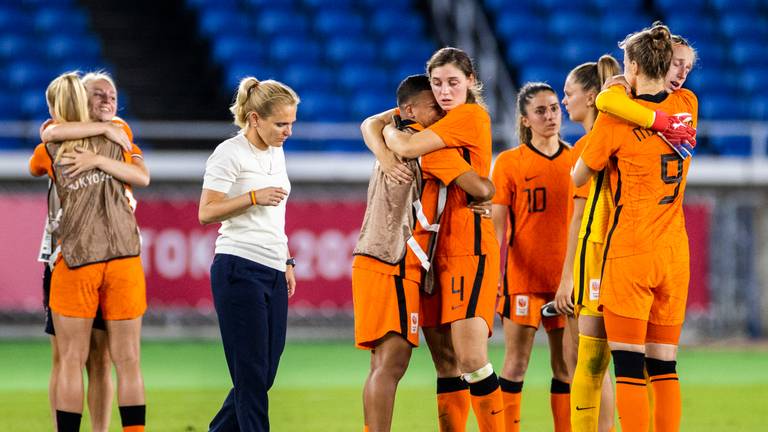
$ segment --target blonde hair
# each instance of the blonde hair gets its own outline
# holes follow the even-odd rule
[[[621,68],[617,60],[610,55],[602,55],[597,62],[590,62],[584,63],[574,68],[568,75],[568,79],[572,79],[574,83],[579,84],[586,93],[592,91],[596,94],[599,93],[604,83],[610,78],[621,73]],[[598,111],[596,106],[592,106],[591,109],[596,117]]]
[[[243,129],[247,128],[248,124],[247,117],[251,112],[255,112],[261,117],[266,118],[272,115],[276,107],[286,105],[296,105],[300,103],[300,98],[291,88],[280,82],[273,80],[260,81],[254,77],[246,77],[241,80],[236,94],[234,103],[230,107],[230,111],[234,117],[234,124]]]
[[[102,80],[107,81],[117,92],[117,88],[113,79],[109,73],[103,70],[95,70],[97,71],[90,72],[84,75],[81,79],[82,83],[86,86],[90,83],[94,81]]]
[[[89,114],[87,93],[78,73],[76,72],[66,72],[54,79],[49,85],[46,90],[46,99],[49,110],[55,123],[76,122],[84,122],[90,120]],[[63,153],[72,151],[77,147],[91,149],[90,140],[86,139],[79,139],[64,141],[56,154],[55,161],[58,161]]]

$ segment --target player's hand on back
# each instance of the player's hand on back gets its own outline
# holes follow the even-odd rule
[[[123,129],[119,124],[108,122],[106,125],[105,137],[110,140],[118,144],[124,151],[129,152],[132,150],[132,143]]]
[[[655,119],[651,129],[657,132],[660,137],[683,159],[692,156],[696,143],[696,129],[691,126],[692,116],[688,113],[681,113],[669,115],[662,111],[658,110],[655,113]]]

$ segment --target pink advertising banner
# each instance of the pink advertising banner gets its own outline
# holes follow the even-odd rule
[[[136,213],[142,235],[142,258],[146,274],[150,307],[161,308],[198,308],[208,312],[212,307],[209,282],[209,269],[213,254],[218,225],[200,226],[197,220],[197,200],[144,199],[140,202]],[[356,242],[365,207],[364,201],[289,201],[286,226],[290,250],[297,260],[297,291],[290,304],[293,309],[317,312],[351,309],[351,253]],[[38,311],[42,302],[41,286],[42,264],[35,262],[45,219],[45,200],[43,194],[7,194],[0,197],[0,249],[2,256],[0,287],[0,310]],[[710,208],[705,205],[686,206],[687,224],[692,253],[689,307],[705,311],[709,306],[708,265],[709,253]]]

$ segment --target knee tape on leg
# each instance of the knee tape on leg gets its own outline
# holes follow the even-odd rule
[[[491,363],[487,363],[486,365],[477,370],[473,372],[467,373],[462,375],[462,378],[468,383],[472,384],[480,381],[490,376],[494,371]]]

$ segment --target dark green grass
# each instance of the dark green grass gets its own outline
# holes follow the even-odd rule
[[[272,429],[276,431],[362,431],[361,387],[367,373],[369,353],[356,350],[347,343],[292,343],[287,346],[271,398]],[[683,348],[679,359],[684,408],[683,431],[749,431],[766,430],[768,419],[768,355],[765,350]],[[189,431],[204,431],[226,395],[230,383],[221,347],[217,342],[144,342],[143,347],[143,368],[147,392],[149,430],[162,432]],[[50,351],[46,342],[0,342],[0,431],[50,431],[47,393]],[[411,366],[400,386],[396,403],[393,431],[436,431],[434,391],[434,373],[425,348],[414,351]],[[546,347],[535,347],[525,383],[522,415],[524,429],[531,431],[551,430],[548,389],[550,377]],[[494,346],[491,351],[492,362],[501,366],[503,353],[500,347]],[[119,416],[114,412],[111,431],[119,431]],[[470,419],[469,431],[478,430]],[[82,430],[90,431],[86,418]]]

